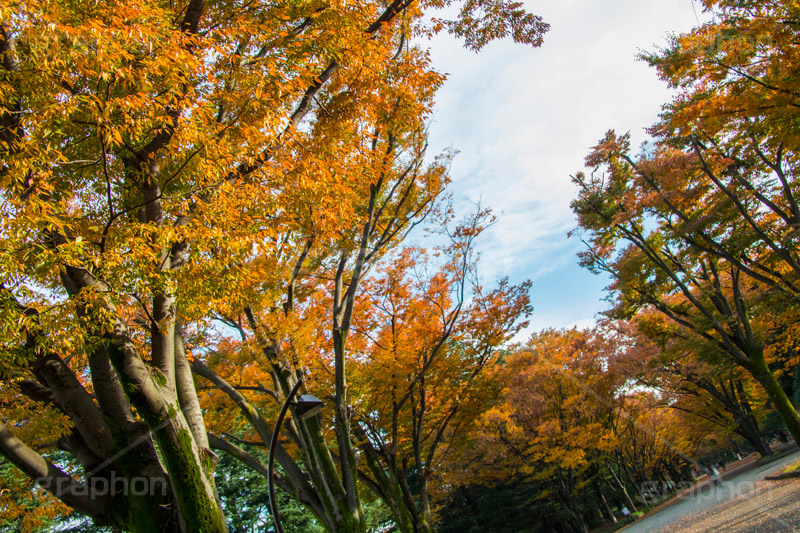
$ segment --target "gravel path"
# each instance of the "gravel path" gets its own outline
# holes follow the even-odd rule
[[[627,533],[697,533],[703,532],[748,533],[779,533],[800,530],[800,479],[777,481],[764,481],[765,476],[776,472],[800,459],[800,452],[796,452],[777,461],[741,474],[724,481],[721,487],[706,486],[699,489],[695,495],[644,518],[623,530]]]
[[[701,512],[681,519],[667,526],[654,531],[676,533],[681,532],[772,533],[800,531],[800,509],[797,504],[800,494],[800,481],[795,479],[783,481],[759,481],[754,484],[752,492],[716,505]]]

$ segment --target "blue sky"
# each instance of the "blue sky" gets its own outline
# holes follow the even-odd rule
[[[567,239],[567,234],[576,224],[568,205],[575,192],[569,176],[582,169],[584,157],[608,129],[631,132],[634,147],[646,139],[644,128],[652,124],[671,93],[652,68],[635,59],[638,52],[664,46],[668,34],[691,30],[704,15],[691,0],[560,0],[548,2],[527,1],[525,8],[544,17],[552,25],[541,48],[529,48],[509,42],[494,42],[477,54],[464,50],[459,42],[447,36],[436,37],[430,45],[435,68],[449,76],[440,93],[430,132],[430,148],[434,154],[450,147],[460,150],[451,170],[453,196],[457,202],[478,201],[493,208],[500,218],[481,243],[482,273],[487,283],[506,275],[516,282],[527,279],[533,280],[532,300],[535,308],[530,329],[592,325],[596,314],[605,308],[603,289],[609,281],[578,267],[576,254],[582,247],[577,238]]]

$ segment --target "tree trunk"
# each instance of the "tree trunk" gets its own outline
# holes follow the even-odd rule
[[[774,454],[764,438],[756,421],[751,416],[743,415],[736,420],[737,428],[736,432],[746,440],[761,457],[768,457]]]
[[[763,386],[795,441],[800,443],[800,416],[783,389],[771,371],[770,371],[762,357],[752,359],[750,370],[756,380]]]
[[[768,457],[774,454],[765,439],[761,431],[758,423],[752,411],[743,385],[741,379],[735,380],[735,391],[739,404],[742,408],[744,420],[737,420],[737,422],[750,437],[745,437],[759,454],[763,457]]]
[[[592,482],[593,489],[600,503],[602,508],[606,515],[613,524],[617,524],[617,519],[607,500],[604,495],[600,486],[595,478]]]
[[[616,488],[612,485],[610,485],[612,489],[620,495],[623,499],[625,503],[629,508],[632,512],[636,512],[637,508],[633,501],[630,497],[626,487],[624,483],[617,475],[613,470],[611,466],[606,463],[606,467],[611,474],[616,486]]]
[[[418,517],[418,521],[415,530],[419,533],[433,533],[435,530],[431,522],[432,521],[430,503],[427,488],[427,480],[421,480],[420,487],[420,511]]]
[[[135,349],[124,333],[123,326],[118,324],[114,341],[108,347],[110,359],[124,386],[130,391],[131,404],[137,409],[149,427],[157,444],[169,475],[169,482],[176,501],[182,531],[226,532],[227,528],[216,494],[213,478],[210,473],[213,469],[208,463],[208,458],[196,443],[191,430],[177,402],[177,395],[160,383],[165,380],[157,371],[152,372],[136,354]]]

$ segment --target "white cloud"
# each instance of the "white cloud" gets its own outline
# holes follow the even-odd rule
[[[434,153],[451,146],[460,151],[452,166],[454,198],[477,200],[503,214],[483,242],[484,275],[489,280],[506,274],[516,281],[533,278],[534,328],[586,324],[592,315],[604,308],[601,289],[607,282],[577,268],[575,254],[581,248],[576,239],[566,240],[566,233],[575,226],[569,203],[575,192],[568,176],[581,169],[584,156],[608,129],[631,130],[636,144],[646,139],[643,129],[653,123],[669,95],[666,85],[658,79],[654,70],[635,58],[638,52],[666,44],[666,34],[686,31],[697,23],[690,0],[561,0],[557,2],[528,2],[527,9],[544,17],[552,26],[539,50],[503,41],[491,44],[478,55],[465,50],[451,37],[438,37],[431,43],[434,66],[450,76],[440,92],[431,131],[431,148]]]

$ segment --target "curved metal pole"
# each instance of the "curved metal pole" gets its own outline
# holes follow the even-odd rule
[[[277,533],[284,533],[279,517],[275,496],[273,481],[274,450],[277,445],[279,433],[282,424],[287,411],[292,402],[292,399],[302,385],[302,379],[299,379],[287,397],[277,419],[270,443],[268,461],[268,473],[269,507]]]

